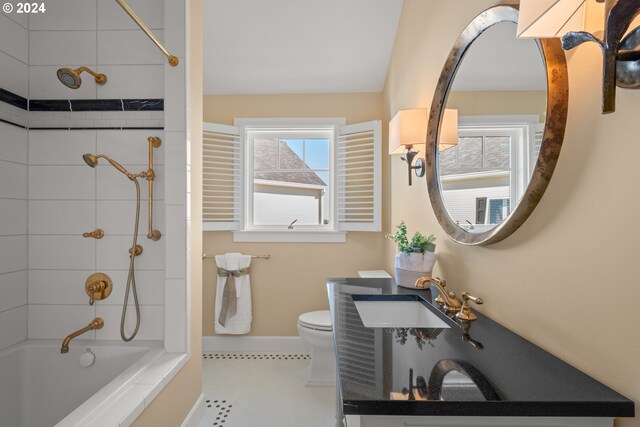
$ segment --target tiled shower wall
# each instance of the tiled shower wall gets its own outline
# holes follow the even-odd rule
[[[128,250],[131,246],[134,226],[136,192],[134,183],[106,162],[101,162],[95,170],[86,165],[82,158],[82,153],[107,153],[134,174],[147,169],[147,136],[158,136],[164,139],[163,133],[158,131],[52,130],[31,130],[29,134],[29,338],[61,338],[87,324],[96,316],[103,318],[105,325],[103,329],[85,334],[83,338],[119,339],[120,317],[129,263]],[[164,239],[156,242],[146,239],[148,219],[148,188],[146,180],[140,180],[142,199],[138,242],[144,251],[136,260],[136,278],[142,321],[137,339],[163,339],[164,269]],[[165,232],[164,209],[164,150],[161,146],[154,155],[157,178],[154,184],[154,228]],[[107,273],[114,282],[114,290],[109,298],[90,306],[83,286],[87,277],[97,271]],[[102,228],[106,235],[101,239],[84,238],[81,234]],[[135,310],[131,306],[128,312],[129,331],[134,330]],[[134,302],[131,294],[128,302]]]
[[[108,127],[119,126],[166,127],[162,130],[26,130],[0,122],[0,349],[27,338],[61,338],[99,316],[105,319],[105,328],[95,333],[86,334],[86,338],[119,339],[120,316],[126,281],[135,205],[135,186],[106,162],[91,170],[82,160],[82,153],[104,152],[135,173],[147,168],[147,136],[160,136],[164,142],[155,152],[154,222],[163,235],[159,243],[146,239],[148,184],[141,180],[142,202],[139,242],[145,250],[136,262],[137,282],[142,309],[142,324],[138,339],[164,339],[168,351],[184,351],[186,343],[186,138],[184,2],[171,0],[130,0],[129,4],[182,62],[177,68],[169,67],[161,53],[115,2],[96,0],[58,0],[47,3],[47,14],[29,16],[29,22],[16,15],[0,15],[0,87],[29,99],[132,99],[165,98],[165,110],[162,122],[158,112],[25,112],[2,102],[1,114],[5,109],[14,115],[29,114],[30,126]],[[82,74],[83,86],[77,90],[68,89],[59,83],[54,72],[61,67],[79,67],[84,64],[108,75],[107,85],[97,86],[89,74]],[[114,279],[114,292],[109,298],[91,307],[83,288],[86,277],[96,271],[103,271]],[[102,240],[83,238],[81,233],[102,227],[106,234]],[[134,318],[134,308],[130,307],[128,325]],[[122,120],[143,120],[135,123]]]
[[[156,130],[31,130],[29,134],[29,282],[28,337],[58,339],[87,324],[96,316],[104,318],[104,329],[86,334],[84,338],[119,339],[120,318],[126,285],[135,214],[135,185],[104,160],[93,170],[82,161],[82,153],[105,153],[134,173],[146,170],[148,158],[147,136],[159,136],[164,140],[164,132]],[[145,35],[114,1],[57,0],[49,3],[45,14],[31,16],[29,20],[29,99],[101,99],[164,98],[164,57]],[[164,305],[165,259],[164,155],[166,143],[153,152],[157,177],[154,186],[154,224],[164,235],[157,243],[147,239],[148,186],[145,180],[140,181],[142,198],[139,239],[144,251],[136,260],[136,280],[141,306],[141,325],[137,339],[164,339]],[[30,119],[31,127],[65,122],[73,126],[86,124],[106,127],[122,125],[137,117],[131,112],[36,112]],[[134,0],[129,3],[154,33],[163,39],[164,9],[162,0]],[[83,84],[78,90],[68,89],[57,80],[56,70],[61,67],[78,67],[84,65],[107,75],[107,84],[97,85],[89,74],[82,74]],[[90,306],[83,288],[86,277],[98,271],[108,274],[114,280],[114,290],[109,298]],[[140,111],[138,125],[154,127],[163,123],[149,121],[153,113]],[[105,237],[99,240],[81,237],[83,233],[97,228],[104,229]],[[129,331],[133,329],[135,314],[130,294],[128,316]]]
[[[0,350],[27,338],[27,285],[28,281],[27,262],[27,232],[28,178],[27,130],[0,122]],[[11,18],[0,14],[0,87],[24,97],[28,95],[28,55],[26,19]],[[19,109],[3,103],[0,110],[11,111]]]

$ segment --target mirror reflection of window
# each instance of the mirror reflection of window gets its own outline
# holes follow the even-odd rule
[[[534,41],[515,38],[516,25],[512,23],[503,23],[488,29],[478,37],[466,53],[456,73],[445,107],[458,110],[458,144],[438,153],[438,170],[444,203],[451,219],[462,228],[470,232],[478,233],[487,231],[504,221],[520,200],[526,190],[539,153],[546,108],[546,75],[543,59]]]

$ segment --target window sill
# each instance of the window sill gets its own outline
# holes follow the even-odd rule
[[[292,230],[280,231],[253,230],[249,231],[233,231],[233,242],[281,242],[304,243],[342,243],[346,242],[346,232],[342,231],[310,231]]]

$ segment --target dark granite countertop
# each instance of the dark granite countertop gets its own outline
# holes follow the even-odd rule
[[[356,415],[527,416],[566,417],[634,417],[634,402],[630,400],[476,311],[478,319],[472,322],[453,320],[431,299],[437,297],[437,290],[416,290],[397,287],[393,279],[347,279],[329,279],[328,288],[344,413]],[[447,322],[450,328],[434,329],[390,328],[368,328],[363,325],[352,297],[356,295],[419,295],[419,300]],[[409,376],[413,374],[413,387],[409,390]],[[429,387],[416,387],[424,382]],[[407,400],[410,395],[416,400]]]

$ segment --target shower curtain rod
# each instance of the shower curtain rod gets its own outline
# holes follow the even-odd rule
[[[265,255],[251,255],[251,258],[266,259],[268,259],[272,256],[268,253],[263,254]],[[209,255],[205,253],[202,254],[202,259],[206,259],[213,258],[216,256],[214,255]]]
[[[170,53],[144,23],[125,1],[126,0],[115,0],[120,6],[134,21],[146,34],[156,45],[164,54],[167,58],[170,65],[176,67],[179,63],[178,58]]]

